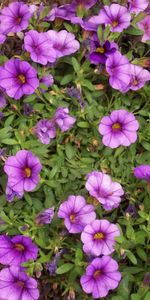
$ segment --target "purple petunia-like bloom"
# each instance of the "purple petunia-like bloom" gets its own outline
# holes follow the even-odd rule
[[[80,46],[79,42],[75,39],[75,35],[71,33],[66,31],[67,30],[62,30],[58,32],[54,30],[50,30],[46,33],[49,39],[51,46],[55,51],[56,53],[56,57],[58,58],[75,53],[80,47]]]
[[[41,143],[45,144],[49,144],[53,138],[54,139],[56,136],[56,131],[55,127],[51,121],[47,119],[42,119],[44,120],[41,120],[36,124],[35,129],[35,133],[39,139]]]
[[[150,184],[150,165],[141,165],[134,168],[134,175],[136,178],[145,180],[149,182]]]
[[[33,155],[31,151],[25,150],[21,150],[17,152],[15,156],[10,156],[6,161],[4,166],[4,170],[5,172],[8,176],[8,186],[18,193],[21,193],[25,191],[31,191],[36,187],[39,182],[40,179],[39,174],[42,168],[42,166],[39,159],[34,155]]]
[[[29,23],[29,19],[30,19],[32,14],[31,13],[29,10],[29,8],[25,3],[21,2],[13,2],[7,7],[5,7],[1,10],[0,15],[0,32],[6,34],[7,34],[10,32],[15,32],[13,33],[19,32],[27,28]]]
[[[53,207],[46,209],[42,212],[37,215],[36,218],[36,223],[37,225],[41,225],[50,224],[54,216],[54,205]]]
[[[96,217],[96,216],[93,205],[88,205],[85,200],[85,198],[81,196],[78,196],[70,195],[67,200],[60,205],[58,213],[58,217],[64,219],[64,223],[66,227],[70,233],[78,233],[82,231],[85,226],[93,221]]]
[[[84,244],[83,249],[85,253],[90,254],[94,256],[107,255],[111,254],[115,249],[114,250],[115,241],[115,237],[119,236],[120,234],[118,227],[114,224],[113,224],[106,220],[95,220],[90,224],[86,225],[81,235],[81,240]]]
[[[150,40],[150,14],[148,15],[143,19],[139,22],[137,23],[139,30],[140,28],[143,32],[144,30],[144,35],[142,37],[142,42],[147,42],[145,41]]]
[[[56,110],[55,115],[55,122],[61,130],[63,132],[67,131],[68,130],[73,126],[76,121],[76,118],[69,115],[69,109],[66,107],[60,107]]]
[[[130,66],[130,74],[131,78],[130,80],[129,89],[133,90],[137,90],[141,88],[145,85],[145,82],[150,80],[150,72],[147,70],[146,70],[139,66],[132,64]]]
[[[46,33],[40,33],[35,30],[31,30],[25,34],[24,43],[25,50],[29,52],[32,60],[40,64],[45,65],[49,62],[53,63],[54,62],[56,61],[56,52],[52,46],[50,41]]]
[[[11,238],[10,237],[5,235],[1,235],[0,238],[0,262],[1,264],[12,265],[10,266],[14,265],[18,266],[25,262],[26,262],[29,260],[34,260],[37,258],[38,252],[38,247],[32,242],[31,238],[25,236],[19,235],[16,236]]]
[[[43,76],[40,80],[40,84],[44,84],[47,88],[52,86],[54,82],[54,80],[53,76],[51,74]],[[46,89],[42,88],[40,88],[40,90],[43,94],[44,93]]]
[[[28,62],[22,61],[18,59],[11,59],[6,62],[3,67],[0,68],[0,86],[6,90],[7,95],[17,100],[21,98],[24,94],[25,95],[33,94],[36,89],[39,85],[39,81],[37,77],[37,72]]]
[[[37,281],[31,277],[30,277],[24,272],[22,268],[16,266],[12,266],[9,268],[4,268],[4,269],[0,271],[0,296],[2,300],[35,300],[39,299],[39,292],[37,286]]]
[[[6,188],[6,198],[8,202],[12,202],[16,196],[17,199],[21,199],[23,196],[23,191],[19,192],[15,191],[10,187],[7,185]]]
[[[73,19],[76,15],[75,10],[75,6],[71,4],[66,4],[58,7],[57,6],[53,7],[49,14],[48,15],[45,19],[47,21],[54,21],[56,19],[60,19],[69,20],[69,21]]]
[[[92,297],[95,299],[106,297],[109,291],[115,289],[118,285],[121,279],[121,274],[118,270],[118,265],[116,261],[110,257],[108,256],[104,256],[100,258],[96,258],[87,266],[85,274],[81,276],[80,282],[83,289],[85,293],[90,294],[88,293],[92,293]]]
[[[131,16],[126,7],[122,6],[118,4],[112,4],[109,6],[105,6],[101,9],[99,14],[98,16],[99,20],[99,24],[111,25],[110,26],[110,30],[113,32],[122,32],[124,28],[125,29],[130,25],[131,17]]]
[[[106,70],[110,76],[109,81],[109,83],[113,88],[118,90],[122,92],[126,92],[128,90],[131,78],[130,73],[130,64],[127,58],[118,51],[116,51],[116,52],[112,54],[107,58],[106,63]]]
[[[90,46],[90,60],[93,64],[97,65],[98,64],[105,64],[107,57],[112,54],[116,52],[117,48],[117,44],[116,44],[113,42],[106,41],[101,45],[98,38],[97,34],[94,34],[91,39]]]
[[[95,171],[93,171],[87,175],[87,179],[86,184],[85,186],[88,191],[90,195],[97,199],[102,205],[104,209],[108,211],[118,207],[121,201],[121,197],[124,193],[124,192],[120,184],[116,182],[113,182],[110,176],[101,172]]]
[[[103,117],[99,125],[99,132],[103,135],[103,139],[102,141],[104,145],[109,147],[112,148],[116,148],[120,146],[120,145],[125,146],[129,146],[137,140],[137,131],[139,127],[139,122],[135,119],[134,114],[122,109],[120,110],[115,110],[108,116]]]
[[[137,14],[143,11],[148,7],[149,1],[147,0],[128,0],[129,4],[129,9],[131,13],[135,13]]]

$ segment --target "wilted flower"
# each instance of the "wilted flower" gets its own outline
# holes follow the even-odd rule
[[[6,198],[8,202],[12,202],[16,196],[17,199],[21,199],[23,196],[23,191],[20,191],[18,192],[14,190],[10,187],[9,186],[8,184],[6,187]]]
[[[24,103],[23,106],[23,113],[25,116],[29,116],[33,114],[34,110],[31,104],[27,103]]]
[[[55,115],[55,122],[61,130],[63,132],[67,131],[68,130],[73,126],[76,121],[76,118],[69,115],[69,109],[66,107],[60,107],[56,110]]]
[[[42,212],[37,215],[35,220],[37,225],[41,225],[50,224],[54,216],[54,207],[50,207],[52,208],[46,209]]]
[[[136,13],[136,14],[140,13],[140,12],[145,10],[148,6],[149,2],[148,0],[128,0],[129,4],[129,9],[131,13]]]
[[[146,273],[144,276],[143,282],[144,286],[145,286],[149,287],[150,285],[150,273]]]
[[[0,32],[6,34],[7,34],[10,32],[15,32],[13,33],[19,32],[27,28],[29,23],[29,20],[31,16],[31,14],[29,10],[29,8],[25,3],[21,2],[14,2],[10,4],[9,5],[8,7],[4,7],[1,11],[0,18]]]
[[[58,217],[64,219],[64,223],[66,227],[70,233],[78,233],[82,231],[85,226],[93,221],[96,217],[96,215],[94,211],[94,207],[95,206],[86,204],[84,197],[71,195],[72,196],[69,196],[67,200],[60,205],[58,213]]]
[[[34,155],[33,155],[31,151],[25,150],[21,150],[17,152],[15,156],[10,156],[6,161],[4,166],[4,170],[8,176],[8,186],[16,192],[20,194],[21,193],[25,191],[32,191],[37,185],[40,179],[39,174],[42,168],[42,166],[38,158]]]
[[[28,62],[19,60],[20,59],[11,59],[6,62],[3,67],[0,68],[0,86],[5,89],[7,94],[11,97],[16,99],[16,100],[20,99],[23,95],[28,95],[34,93],[34,92],[39,85],[39,81],[37,77],[37,72]]]
[[[25,262],[26,262],[29,260],[34,260],[37,258],[38,252],[38,247],[32,242],[31,238],[22,235],[18,235],[14,237],[10,238],[10,237],[5,235],[1,235],[0,238],[0,263],[13,266],[11,265],[16,265],[18,266]]]
[[[141,165],[134,168],[134,175],[136,178],[145,180],[149,182],[150,182],[150,165]]]
[[[90,195],[97,199],[102,205],[104,208],[104,209],[108,211],[114,208],[117,208],[119,205],[121,201],[121,197],[124,193],[124,192],[120,184],[116,182],[113,182],[110,176],[98,171],[93,171],[87,175],[87,179],[85,187],[89,191]]]
[[[86,269],[86,273],[85,274],[81,276],[80,282],[83,289],[87,294],[92,293],[92,297],[95,299],[106,297],[109,291],[115,289],[118,285],[121,279],[121,274],[118,270],[118,265],[116,261],[110,257],[108,256],[104,256],[100,258],[95,258],[88,266]]]
[[[148,40],[150,40],[150,15],[147,15],[144,19],[137,23],[137,24],[140,30],[141,29],[143,32],[144,30],[144,35],[142,37],[142,42],[144,42]]]
[[[103,139],[102,140],[104,145],[109,147],[112,148],[116,148],[120,146],[120,145],[125,146],[129,146],[137,140],[137,131],[139,127],[139,122],[135,119],[134,114],[122,109],[120,110],[115,110],[108,116],[103,117],[99,125],[99,132],[103,135]]]
[[[39,139],[41,143],[45,144],[49,144],[51,141],[52,138],[53,140],[56,136],[56,130],[54,125],[51,121],[47,119],[42,119],[44,120],[41,120],[36,124],[35,129],[35,133]]]
[[[30,277],[24,272],[22,268],[16,266],[12,266],[9,268],[4,268],[4,269],[0,271],[0,293],[1,293],[0,297],[5,300],[24,300],[35,300],[39,299],[39,293],[36,280],[31,277]]]
[[[114,250],[115,241],[115,237],[119,236],[120,234],[118,227],[114,224],[113,224],[106,220],[95,220],[90,224],[86,225],[82,232],[81,236],[81,240],[84,244],[83,246],[83,250],[88,254],[90,254],[94,256],[107,255],[111,254],[115,249]]]
[[[138,214],[137,215],[137,210],[134,204],[130,203],[126,209],[125,212],[127,214],[134,218],[136,218]]]

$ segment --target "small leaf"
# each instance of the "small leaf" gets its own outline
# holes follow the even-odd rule
[[[61,266],[57,268],[56,273],[58,274],[62,274],[66,273],[72,269],[74,265],[70,263],[65,263],[67,264],[64,264]]]

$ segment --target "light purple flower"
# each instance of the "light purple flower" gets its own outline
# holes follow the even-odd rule
[[[45,144],[49,144],[51,141],[52,138],[53,140],[56,136],[56,131],[55,127],[51,121],[47,119],[42,119],[44,120],[41,120],[36,124],[35,129],[35,133],[41,142],[41,143]]]
[[[81,240],[84,244],[83,249],[85,253],[90,254],[94,256],[107,255],[111,254],[115,249],[114,250],[115,241],[115,237],[119,236],[120,234],[118,227],[114,224],[113,224],[106,220],[95,220],[90,224],[86,225],[81,235]]]
[[[7,185],[6,188],[6,198],[8,202],[12,202],[16,196],[17,199],[21,199],[23,196],[23,191],[19,192],[15,191],[10,187]]]
[[[82,9],[87,8],[85,9],[89,9],[96,4],[97,0],[73,0],[72,3],[72,5],[75,5],[75,7],[79,7],[78,6],[82,8]]]
[[[144,30],[144,35],[142,37],[142,42],[144,42],[148,40],[150,40],[150,15],[147,15],[144,19],[137,23],[139,30],[140,28],[143,32]]]
[[[70,233],[77,233],[81,232],[86,225],[91,223],[96,217],[96,216],[93,205],[88,205],[85,200],[85,198],[81,196],[78,196],[70,195],[67,200],[60,205],[58,213],[58,217],[64,219],[64,223],[66,227]]]
[[[133,90],[137,90],[141,88],[145,85],[145,82],[150,80],[150,72],[147,70],[146,70],[139,66],[132,64],[130,66],[130,73],[131,77],[129,87],[129,89]]]
[[[129,9],[131,13],[135,13],[137,14],[143,11],[148,7],[149,1],[147,0],[128,0],[129,4]]]
[[[40,80],[40,85],[42,82],[45,86],[50,87],[53,85],[54,81],[54,79],[52,75],[50,74],[48,75],[43,76]],[[40,90],[43,94],[45,91],[45,89],[44,88],[40,88]]]
[[[76,118],[73,117],[69,115],[69,109],[65,107],[66,108],[60,107],[56,110],[55,115],[55,123],[58,125],[62,132],[64,132],[68,130],[73,126],[76,121]]]
[[[135,119],[134,114],[122,109],[119,110],[115,110],[108,116],[103,117],[99,125],[99,133],[103,135],[103,139],[102,141],[104,145],[109,147],[112,148],[116,148],[120,146],[120,145],[125,146],[130,146],[131,144],[136,142],[137,138],[137,131],[139,127],[139,122]]]
[[[116,52],[112,54],[107,58],[106,63],[106,70],[110,76],[109,81],[110,84],[113,88],[118,90],[122,92],[126,92],[130,83],[131,78],[130,75],[130,64],[127,58],[118,51],[116,51]]]
[[[13,2],[7,7],[5,7],[1,10],[0,15],[0,32],[4,34],[8,34],[10,32],[15,32],[13,33],[19,32],[27,28],[29,23],[29,20],[31,16],[31,14],[27,5],[22,2]]]
[[[31,277],[30,277],[24,272],[22,268],[16,266],[12,266],[9,268],[5,268],[0,271],[0,295],[2,298],[2,300],[35,300],[39,299],[39,293],[36,280]]]
[[[10,237],[5,235],[1,235],[0,238],[0,263],[13,266],[11,265],[18,265],[18,266],[25,262],[26,262],[29,260],[34,260],[37,258],[38,252],[38,247],[32,242],[31,238],[22,235],[18,235],[14,237],[10,238]]]
[[[58,7],[56,6],[53,8],[52,9],[48,15],[45,19],[47,21],[54,21],[56,19],[62,19],[72,21],[72,20],[76,15],[75,6],[71,4],[66,4]]]
[[[97,33],[98,28],[100,24],[100,20],[98,15],[94,15],[96,16],[93,16],[89,18],[85,19],[81,22],[80,23],[81,26],[84,30],[93,32]]]
[[[0,44],[3,44],[4,43],[6,39],[6,35],[5,35],[1,33],[0,34]]]
[[[22,61],[18,59],[10,59],[12,60],[8,60],[0,70],[0,86],[6,90],[7,95],[17,100],[21,98],[24,94],[25,95],[33,94],[36,89],[39,85],[39,81],[37,77],[37,72],[28,62]]]
[[[90,195],[97,199],[102,205],[104,209],[108,211],[114,208],[117,208],[119,205],[121,201],[121,197],[124,193],[124,192],[121,185],[119,183],[115,182],[113,182],[110,176],[101,172],[95,171],[93,171],[87,175],[87,179],[86,184],[85,186],[88,191]]]
[[[8,186],[18,193],[21,193],[25,191],[32,191],[36,187],[39,182],[40,179],[39,174],[42,168],[42,166],[39,159],[29,151],[27,150],[21,150],[17,152],[15,156],[10,156],[6,161],[4,166],[4,170],[5,172],[8,176]]]
[[[75,39],[75,35],[71,33],[66,31],[67,30],[62,30],[58,32],[54,30],[49,30],[47,33],[47,35],[50,41],[51,46],[56,52],[56,57],[58,58],[75,53],[80,47],[80,46],[79,42]]]
[[[128,27],[129,27],[131,19],[131,16],[128,11],[127,8],[118,4],[112,4],[109,6],[104,6],[100,11],[99,16],[98,14],[99,20],[99,24],[111,25],[110,26],[110,30],[113,32],[121,32]]]
[[[41,225],[50,224],[54,216],[54,205],[53,207],[46,209],[42,212],[37,215],[36,218],[36,223],[37,225]]]
[[[40,64],[45,65],[49,62],[53,63],[54,62],[56,61],[56,52],[52,46],[46,33],[40,33],[35,30],[31,30],[25,34],[24,43],[25,50],[29,52],[32,60]]]
[[[141,165],[134,168],[134,175],[136,178],[145,180],[149,182],[150,182],[150,165]]]
[[[104,256],[100,258],[95,258],[88,266],[86,269],[86,273],[85,274],[81,276],[80,282],[83,289],[85,293],[90,294],[88,293],[92,293],[92,297],[95,299],[106,297],[109,291],[115,289],[118,285],[121,279],[121,274],[118,270],[118,265],[116,261],[110,257],[108,256]]]

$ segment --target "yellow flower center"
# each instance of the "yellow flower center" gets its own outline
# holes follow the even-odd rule
[[[15,249],[16,249],[22,252],[23,250],[24,252],[25,248],[22,244],[15,244]]]
[[[118,25],[118,21],[115,21],[115,19],[112,23],[113,28],[114,27],[117,27]]]
[[[102,47],[98,47],[96,50],[96,52],[103,54],[105,51],[106,50]]]
[[[113,130],[117,130],[121,129],[121,124],[119,123],[114,123],[112,127]]]
[[[18,77],[18,78],[23,85],[26,81],[26,79],[24,75],[22,74],[21,73]]]
[[[94,240],[100,240],[104,238],[104,234],[100,232],[97,232],[99,233],[94,234]]]
[[[75,214],[71,214],[70,217],[70,221],[73,223],[75,223]]]
[[[98,277],[102,274],[101,270],[96,270],[94,273],[93,277],[96,279]]]
[[[30,168],[26,168],[24,169],[26,177],[29,178],[31,175],[31,169]]]

